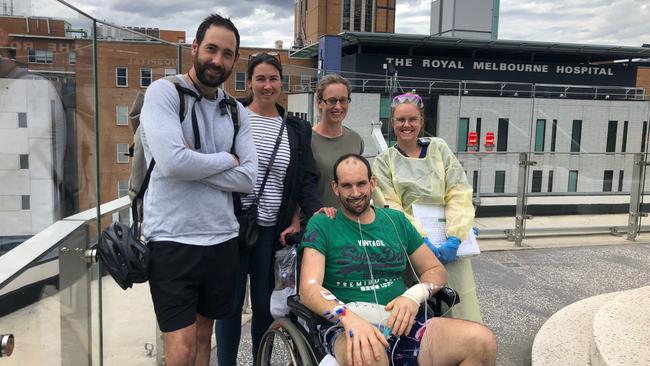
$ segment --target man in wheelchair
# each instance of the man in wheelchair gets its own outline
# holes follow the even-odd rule
[[[492,332],[484,326],[473,322],[447,318],[430,318],[431,314],[423,304],[447,282],[447,275],[443,266],[423,242],[422,238],[401,212],[390,209],[370,207],[370,198],[375,188],[375,178],[366,159],[356,154],[343,155],[335,164],[332,187],[342,204],[334,220],[324,215],[316,215],[309,221],[300,249],[302,256],[299,288],[301,304],[335,324],[319,328],[320,338],[329,353],[335,357],[339,365],[494,365],[496,358],[496,341]],[[407,289],[401,276],[405,270],[413,272],[419,280],[415,285]]]

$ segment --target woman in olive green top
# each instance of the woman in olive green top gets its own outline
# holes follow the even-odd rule
[[[317,191],[325,207],[339,207],[340,203],[330,187],[333,179],[332,166],[339,157],[345,154],[352,153],[362,154],[364,149],[363,141],[359,134],[342,125],[347,114],[350,102],[351,86],[347,79],[335,74],[329,74],[321,79],[316,91],[319,115],[319,121],[312,129],[312,137],[311,146],[320,176]]]

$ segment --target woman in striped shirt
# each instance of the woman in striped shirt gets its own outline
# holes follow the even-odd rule
[[[250,275],[251,288],[253,357],[255,357],[262,336],[273,321],[270,311],[270,297],[274,285],[273,270],[274,251],[281,245],[286,245],[287,236],[300,230],[300,222],[294,215],[298,207],[309,216],[320,210],[334,216],[335,209],[323,209],[316,190],[319,175],[311,149],[311,127],[307,121],[287,116],[278,149],[265,186],[258,202],[258,239],[254,249],[248,253],[240,253],[240,269],[233,313],[229,319],[217,320],[215,328],[219,365],[235,365],[241,332],[241,314],[244,300],[246,276]],[[250,57],[247,69],[247,87],[250,91],[249,98],[244,104],[247,108],[259,162],[257,181],[253,194],[241,198],[243,208],[248,208],[258,196],[268,166],[283,122],[284,108],[277,103],[282,90],[282,66],[278,58],[266,52]]]

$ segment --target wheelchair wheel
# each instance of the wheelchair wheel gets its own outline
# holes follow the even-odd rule
[[[318,362],[310,346],[298,327],[287,318],[281,318],[274,321],[263,336],[259,347],[256,359],[256,365],[260,366],[281,365],[304,366],[317,366]],[[273,357],[273,349],[279,352],[275,352],[276,357]]]

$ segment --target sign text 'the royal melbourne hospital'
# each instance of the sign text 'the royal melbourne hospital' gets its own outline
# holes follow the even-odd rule
[[[601,86],[634,86],[636,75],[636,67],[620,64],[595,65],[572,63],[533,62],[517,61],[477,60],[466,58],[447,58],[414,56],[410,57],[366,54],[356,54],[357,72],[376,72],[380,74],[384,74],[383,64],[391,63],[398,72],[398,76],[440,79],[469,80],[504,81],[530,83],[561,83]]]

